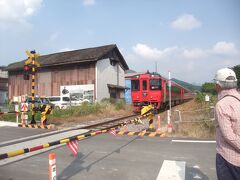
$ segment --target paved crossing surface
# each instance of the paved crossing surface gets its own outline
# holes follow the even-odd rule
[[[8,141],[10,140],[22,138],[43,133],[49,132],[52,130],[39,129],[21,128],[17,127],[3,126],[5,127],[0,127],[0,142]]]
[[[143,137],[116,136],[116,137],[107,134],[103,134],[98,136],[86,139],[79,142],[79,152],[77,158],[74,158],[66,145],[16,162],[0,167],[0,180],[18,180],[33,179],[37,180],[44,179],[48,179],[48,155],[51,151],[56,153],[57,169],[58,179],[69,179],[73,180],[82,179],[86,180],[99,179],[109,180],[112,179],[124,180],[128,179],[135,180],[156,180],[162,167],[163,161],[178,161],[185,162],[185,180],[199,179],[208,180],[216,180],[215,159],[215,143],[181,142],[173,142],[171,138]]]

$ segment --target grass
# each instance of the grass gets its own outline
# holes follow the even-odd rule
[[[102,104],[96,103],[92,104],[88,103],[84,103],[80,106],[70,107],[66,109],[62,110],[53,110],[53,112],[50,116],[50,117],[55,118],[65,118],[75,116],[83,116],[91,114],[95,114],[99,113],[104,110],[104,105]]]
[[[114,116],[118,111],[122,111],[131,109],[130,107],[126,108],[126,103],[122,100],[109,99],[105,99],[99,103],[83,103],[79,106],[75,106],[69,107],[70,108],[64,110],[60,110],[54,109],[50,115],[48,115],[48,119],[65,119],[63,120],[72,119],[79,119],[79,117],[83,117],[91,115],[91,116],[95,116],[96,118],[100,115],[105,117],[110,116]],[[16,122],[16,117],[15,113],[12,114],[5,114],[1,116],[0,115],[0,120]],[[41,116],[41,112],[39,112],[35,114],[35,120],[40,120]],[[31,119],[31,112],[28,113],[30,121]],[[19,114],[19,119],[21,118]]]
[[[192,123],[181,123],[178,128],[178,132],[177,130],[176,135],[180,135],[185,137],[200,138],[214,138],[215,136],[215,127],[213,123],[206,122],[202,121],[204,122]]]
[[[49,117],[49,122],[61,126],[68,126],[72,124],[76,124],[76,123],[88,121],[114,117],[118,116],[122,116],[132,114],[132,109],[130,105],[125,104],[125,102],[121,100],[117,101],[114,101],[110,99],[105,99],[99,103],[92,103],[94,104],[85,103],[80,106],[75,107],[71,107],[67,109],[63,110],[53,110],[53,112]]]
[[[195,99],[195,100],[190,101],[178,107],[178,106],[173,108],[172,119],[175,123],[175,121],[179,121],[179,115],[175,110],[177,109],[181,111],[181,117],[183,122],[175,124],[176,130],[175,136],[179,136],[197,138],[211,138],[215,137],[215,122],[211,120],[210,111],[209,107],[214,104],[210,102],[199,101]]]
[[[8,113],[10,114],[5,114],[1,116],[0,117],[0,121],[3,121],[16,122],[16,114],[14,113]],[[39,112],[37,113],[35,113],[35,120],[40,120],[41,116],[41,113]],[[28,123],[32,122],[31,121],[31,116],[32,118],[31,112],[28,112]],[[19,120],[18,120],[20,124],[21,120],[21,114],[18,115]]]

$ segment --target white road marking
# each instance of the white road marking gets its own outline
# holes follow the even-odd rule
[[[156,180],[185,180],[185,170],[186,162],[184,161],[176,161],[164,160],[164,161],[160,170],[158,176]]]
[[[202,141],[196,140],[172,140],[172,142],[181,142],[194,143],[216,143],[216,141],[208,141],[200,140]]]

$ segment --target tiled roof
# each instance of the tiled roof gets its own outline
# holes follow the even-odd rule
[[[111,51],[117,51],[120,61],[125,69],[128,69],[128,64],[127,66],[126,62],[115,44],[111,44],[113,45],[107,45],[98,47],[82,49],[64,52],[54,53],[55,54],[43,55],[36,59],[41,65],[41,67],[52,66],[67,64],[72,64],[84,62],[93,61],[97,61],[101,59],[106,58],[105,56]],[[9,71],[19,70],[23,68],[24,62],[25,60],[22,61],[14,63],[8,65],[5,69]]]

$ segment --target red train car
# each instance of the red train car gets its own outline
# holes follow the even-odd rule
[[[146,105],[152,104],[155,108],[157,110],[168,107],[169,101],[169,84],[167,79],[158,74],[150,73],[144,73],[146,74],[141,74],[134,76],[131,77],[131,92],[132,100],[135,112],[140,112],[141,108]],[[189,90],[176,83],[172,81],[171,84],[171,102],[173,106],[181,103],[188,99],[192,98],[192,97]]]

